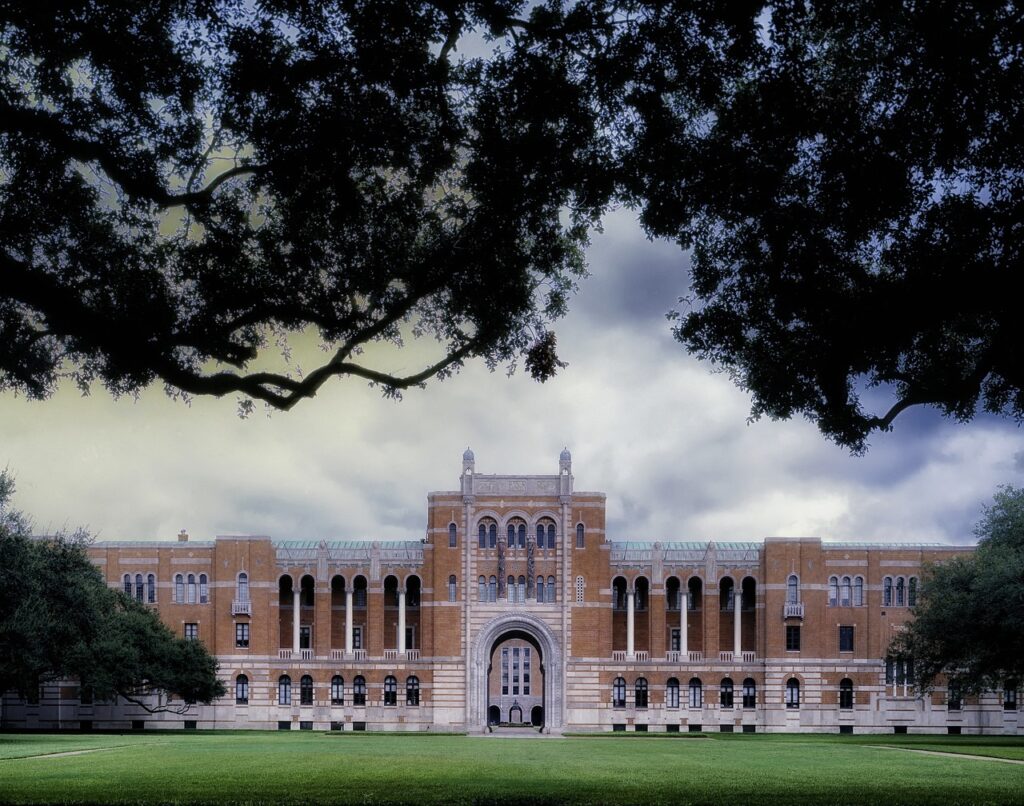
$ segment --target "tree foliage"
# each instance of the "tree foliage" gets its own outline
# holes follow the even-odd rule
[[[13,485],[7,472],[0,474],[0,692],[14,689],[27,696],[35,693],[43,681],[68,678],[77,679],[100,699],[113,699],[116,694],[150,711],[184,711],[191,702],[209,702],[225,693],[224,685],[216,678],[216,661],[199,642],[177,638],[160,620],[156,612],[118,591],[110,590],[85,552],[89,537],[82,532],[39,538],[31,536],[26,518],[8,505]]]
[[[676,336],[690,351],[727,369],[752,396],[754,416],[808,416],[827,436],[856,451],[910,405],[927,404],[964,421],[981,408],[1022,418],[1019,298],[1022,14],[1016,3],[804,2],[600,2],[489,0],[434,2],[159,0],[149,3],[0,4],[0,385],[44,398],[66,370],[84,386],[98,379],[116,393],[133,392],[156,380],[185,394],[235,394],[287,409],[335,376],[360,376],[392,394],[478,358],[492,364],[523,359],[541,381],[560,367],[550,329],[581,274],[588,230],[612,204],[632,206],[648,232],[693,249],[691,306],[679,309]],[[289,335],[313,329],[328,349],[320,366],[273,372],[260,357]],[[362,349],[379,341],[399,345],[411,335],[436,343],[436,355],[402,373]]]
[[[1009,680],[1024,681],[1024,635],[1021,630],[1024,619],[1024,489],[1003,486],[995,495],[994,503],[986,509],[975,531],[980,541],[974,553],[928,569],[913,613],[914,619],[894,643],[894,651],[913,657],[919,686],[925,690],[932,688],[941,676],[969,691],[1000,688]]]

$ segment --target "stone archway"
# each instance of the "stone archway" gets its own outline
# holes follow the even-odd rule
[[[535,616],[519,612],[511,612],[492,619],[478,631],[471,645],[470,668],[469,712],[468,727],[470,731],[482,731],[487,729],[487,704],[488,666],[492,647],[506,634],[512,632],[525,633],[535,641],[540,650],[543,669],[545,732],[560,732],[564,727],[563,690],[564,672],[564,661],[560,642],[547,624]]]

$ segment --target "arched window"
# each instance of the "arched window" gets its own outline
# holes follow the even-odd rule
[[[885,577],[883,583],[883,606],[891,606],[893,602],[893,583],[891,577]]]
[[[175,576],[175,594],[174,598],[176,603],[184,603],[185,599],[185,588],[183,575],[179,574]]]
[[[414,676],[408,676],[406,684],[406,705],[413,706],[418,706],[420,703],[420,687],[418,677]]]
[[[279,677],[278,688],[278,705],[291,705],[291,678],[287,675],[283,675]]]
[[[241,705],[248,704],[249,696],[249,681],[247,675],[241,674],[236,677],[235,686],[235,694],[236,704]]]
[[[637,611],[644,611],[647,609],[648,601],[649,584],[645,577],[637,577],[634,582],[635,600],[634,604]]]
[[[130,597],[132,594],[132,582],[130,574],[125,574],[123,577],[123,590],[126,595]]]
[[[863,596],[864,588],[864,582],[863,577],[858,576],[854,579],[853,588],[853,606],[863,606],[864,602]]]
[[[199,577],[199,602],[203,604],[208,603],[208,582],[207,575],[201,574]]]
[[[313,705],[313,681],[311,675],[303,675],[300,680],[300,705]]]
[[[839,690],[839,705],[840,709],[852,709],[854,700],[853,683],[851,679],[847,678],[843,678],[840,683]]]
[[[585,583],[584,577],[577,576],[575,582],[575,591],[576,603],[580,604],[584,603]]]
[[[731,611],[733,608],[734,582],[730,577],[724,577],[720,582],[720,609],[724,611]]]
[[[488,601],[492,602],[496,602],[497,598],[497,583],[495,575],[490,575],[488,583]]]
[[[576,548],[585,548],[585,528],[583,523],[578,523],[576,527]]]
[[[612,606],[613,610],[625,610],[627,606],[627,591],[628,589],[626,579],[618,575],[612,582]]]
[[[395,677],[389,674],[385,679],[384,684],[384,706],[397,706],[397,681]]]
[[[353,608],[365,608],[367,605],[367,581],[364,575],[357,575],[353,581]]]
[[[841,578],[840,589],[840,605],[846,607],[851,606],[851,579],[848,575]]]
[[[366,702],[366,685],[365,678],[361,675],[357,675],[353,681],[353,705],[358,706],[365,706]]]
[[[518,542],[518,547],[525,550],[526,544],[526,533],[527,531],[525,523],[521,522],[517,526]]]
[[[545,547],[545,527],[543,523],[538,523],[536,527],[536,543],[537,547],[541,549]]]
[[[457,579],[455,575],[450,575],[448,579],[448,602],[454,602],[457,600]]]
[[[547,529],[547,547],[552,550],[556,548],[556,528],[554,523],[549,523]]]
[[[478,529],[478,548],[483,549],[487,548],[487,532],[486,527],[484,523],[480,523]]]
[[[506,589],[506,598],[508,602],[516,602],[515,589],[515,578],[513,575],[509,575],[506,581],[507,588]]]
[[[517,602],[521,603],[525,603],[526,587],[526,581],[525,576],[520,575],[518,578],[517,587]]]
[[[613,683],[613,689],[612,696],[614,708],[624,708],[626,703],[625,684],[625,680],[621,677],[617,677]]]
[[[680,597],[680,583],[677,577],[672,576],[665,580],[664,586],[666,594],[666,611],[678,611],[680,608],[681,595]]]
[[[488,599],[487,590],[487,581],[485,576],[481,575],[478,579],[478,600],[485,603]]]
[[[916,607],[917,591],[917,577],[910,577],[908,584],[908,596],[907,603],[909,607]]]
[[[673,677],[668,679],[666,686],[666,708],[675,709],[679,708],[679,680]]]
[[[547,583],[547,601],[552,603],[557,602],[558,598],[555,582],[555,576],[548,576]]]
[[[687,605],[689,611],[699,611],[702,607],[702,580],[698,577],[691,577],[687,583],[687,596],[688,600]]]
[[[800,602],[799,589],[799,579],[794,573],[788,577],[787,584],[787,603],[794,604]]]
[[[344,704],[344,681],[342,676],[338,675],[334,675],[331,679],[330,693],[332,705],[340,706]]]
[[[839,601],[839,587],[838,578],[835,576],[831,576],[828,581],[829,589],[828,604],[833,607],[838,605]]]
[[[753,577],[748,576],[743,578],[741,585],[741,608],[745,611],[751,611],[756,609],[756,596],[757,592],[756,587],[757,583]]]
[[[136,574],[135,579],[135,597],[138,602],[143,602],[145,597],[144,582],[142,574]]]
[[[497,523],[492,521],[488,528],[488,548],[495,548],[497,544]]]
[[[689,682],[689,708],[701,708],[703,704],[703,700],[702,681],[696,677],[692,677]]]
[[[545,595],[544,576],[538,576],[536,580],[536,601],[539,603],[545,603]]]
[[[511,523],[507,524],[507,545],[509,549],[515,548],[516,543],[515,536],[515,525]]]
[[[457,528],[455,523],[451,523],[448,528],[448,545],[452,548],[457,547]]]
[[[147,599],[148,603],[156,603],[156,583],[154,574],[149,574],[147,577]]]
[[[187,579],[187,603],[191,604],[195,604],[197,600],[197,589],[195,575],[191,574],[188,574]]]
[[[754,678],[747,678],[743,681],[742,698],[742,708],[756,708],[756,684]]]
[[[787,681],[786,688],[786,707],[789,709],[795,709],[800,707],[800,682],[795,678],[791,678]]]
[[[648,708],[648,683],[646,678],[640,677],[635,682],[635,708]]]
[[[734,688],[732,678],[723,678],[720,684],[720,707],[729,709],[733,708],[734,702]]]
[[[250,594],[249,591],[249,582],[247,573],[241,572],[238,576],[236,586],[236,597],[239,602],[248,602]]]
[[[896,582],[895,586],[896,592],[896,599],[895,603],[897,607],[905,606],[905,581],[903,577],[896,577]]]

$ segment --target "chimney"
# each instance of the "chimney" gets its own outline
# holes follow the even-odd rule
[[[188,542],[189,536],[185,529],[182,529],[178,535],[178,542]]]

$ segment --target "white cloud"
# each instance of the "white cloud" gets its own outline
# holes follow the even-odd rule
[[[572,449],[577,488],[607,492],[610,537],[661,540],[748,540],[770,535],[816,535],[831,539],[962,541],[998,483],[1021,482],[1014,455],[1021,451],[1019,432],[1010,423],[988,419],[963,428],[927,415],[897,423],[895,433],[877,436],[867,457],[855,458],[825,441],[807,421],[746,423],[750,401],[724,376],[691,358],[673,341],[664,314],[686,290],[686,260],[672,245],[648,243],[626,213],[614,215],[591,249],[592,273],[559,329],[559,352],[571,365],[546,385],[472,365],[458,376],[394,403],[358,382],[336,382],[289,412],[238,420],[234,400],[196,399],[189,408],[152,388],[135,401],[113,401],[100,389],[85,399],[69,388],[43,404],[0,395],[0,457],[18,476],[17,506],[34,515],[40,530],[84,524],[107,539],[171,539],[183,526],[198,540],[229,532],[260,533],[283,539],[421,537],[424,529],[426,492],[457,487],[462,449],[472,445],[480,473],[554,473],[563,444]]]

